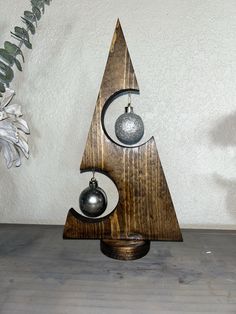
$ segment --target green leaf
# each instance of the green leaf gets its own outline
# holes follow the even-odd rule
[[[37,0],[39,1],[41,6],[42,11],[43,15],[45,11],[44,1],[42,0]]]
[[[27,26],[31,33],[31,34],[35,34],[35,27],[33,23],[23,17],[21,17],[23,21]]]
[[[6,49],[8,53],[14,57],[18,55],[22,55],[21,56],[24,63],[24,57],[22,52],[20,48],[14,44],[8,41],[5,41],[4,44],[5,51]]]
[[[40,21],[41,16],[41,12],[39,8],[35,6],[34,7],[33,5],[32,10],[35,15],[38,21],[39,19]]]
[[[1,60],[5,63],[6,63],[10,66],[12,67],[14,63],[15,65],[16,63],[16,67],[17,67],[19,71],[22,71],[22,68],[20,63],[18,59],[14,58],[16,57],[11,55],[4,49],[0,49],[0,60]]]
[[[12,66],[14,63],[14,57],[7,52],[7,50],[1,48],[0,51],[0,59],[4,62],[8,64],[10,66]]]
[[[11,32],[11,33],[13,36],[15,38],[24,44],[28,49],[32,49],[32,44],[23,37],[20,36]]]
[[[24,11],[24,17],[31,22],[36,22],[37,20],[35,14],[30,11]]]
[[[3,84],[7,84],[7,85],[11,82],[14,77],[14,73],[12,69],[7,65],[1,61],[0,62],[0,80]]]
[[[26,29],[21,27],[16,26],[14,29],[16,34],[17,35],[21,37],[22,39],[22,37],[28,41],[29,41],[29,35]]]
[[[4,84],[0,82],[0,92],[4,93],[5,92],[5,88]],[[0,95],[1,95],[1,94],[0,93]]]
[[[36,6],[37,7],[41,10],[42,8],[42,12],[44,15],[44,1],[42,0],[31,0],[31,2],[32,6]]]
[[[19,71],[22,71],[22,67],[21,64],[18,59],[14,58],[14,60],[15,64]]]

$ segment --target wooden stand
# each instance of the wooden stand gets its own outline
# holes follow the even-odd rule
[[[73,209],[69,210],[64,230],[64,239],[101,239],[101,251],[106,255],[113,258],[125,260],[137,259],[147,254],[150,246],[150,240],[182,241],[182,237],[169,191],[158,154],[154,138],[139,146],[133,147],[125,147],[114,142],[107,133],[104,124],[105,112],[114,99],[124,93],[131,92],[139,92],[137,81],[122,30],[118,20],[113,38],[105,71],[97,101],[80,168],[82,172],[95,170],[104,174],[111,178],[116,185],[119,195],[119,201],[114,211],[104,218],[91,219],[81,215]]]
[[[146,255],[148,252],[150,248],[150,241],[146,240],[133,240],[135,241],[129,240],[101,240],[100,243],[101,251],[107,256],[115,259],[124,260],[133,260],[138,259]]]

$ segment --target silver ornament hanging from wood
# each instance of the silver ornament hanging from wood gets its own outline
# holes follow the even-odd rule
[[[98,187],[98,183],[94,176],[93,177],[89,183],[89,187],[85,188],[81,193],[79,198],[79,202],[80,208],[83,214],[89,217],[98,217],[103,214],[106,209],[107,205],[107,197],[105,192],[102,188]]]
[[[120,142],[124,144],[130,145],[134,145],[140,141],[144,134],[144,125],[142,120],[141,117],[133,112],[133,108],[129,103],[127,107],[125,107],[125,113],[119,116],[115,124],[115,133]]]

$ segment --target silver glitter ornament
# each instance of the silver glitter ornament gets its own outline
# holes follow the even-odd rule
[[[88,187],[82,191],[79,198],[79,202],[80,208],[84,215],[88,216],[89,217],[97,217],[103,214],[103,213],[106,209],[107,205],[107,197],[105,191],[99,187],[98,188],[98,183],[96,179],[94,177],[90,180],[89,185],[89,187]]]
[[[140,141],[143,136],[144,132],[144,125],[142,120],[141,117],[133,112],[133,108],[129,103],[127,107],[125,107],[125,113],[119,116],[115,124],[115,133],[120,142],[124,144],[132,145],[138,143],[136,142]]]

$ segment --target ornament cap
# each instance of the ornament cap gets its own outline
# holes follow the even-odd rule
[[[130,104],[130,102],[126,108],[125,106],[125,113],[133,113],[133,108]]]
[[[89,183],[89,187],[93,189],[96,189],[98,186],[98,182],[97,181],[94,177],[92,178],[91,179]]]

